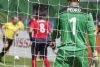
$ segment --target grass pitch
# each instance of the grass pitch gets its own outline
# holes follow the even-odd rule
[[[31,64],[31,59],[28,58],[22,58],[22,57],[20,57],[20,60],[16,60],[14,59],[14,56],[7,55],[3,57],[3,63],[0,63],[0,67],[32,67],[32,64]],[[41,60],[40,61],[37,61],[37,67],[43,67],[43,61]],[[51,67],[53,66],[53,62],[50,62],[51,65]],[[99,56],[99,62],[100,62],[100,54],[98,55]],[[95,67],[94,65],[93,67]],[[100,63],[99,64],[100,64]]]
[[[3,59],[3,63],[0,63],[0,67],[32,67],[31,64],[31,59],[25,58],[20,58],[19,60],[15,60],[14,57],[15,56],[11,56],[7,55],[8,56],[4,56]]]
[[[16,60],[15,61],[14,56],[10,56],[8,55],[4,57],[3,58],[3,63],[0,63],[0,67],[32,67],[31,60],[32,59],[26,58],[21,58],[20,56],[20,60]],[[37,67],[43,67],[43,61],[41,60],[42,61],[37,61]],[[52,64],[54,63],[50,62],[52,66]]]

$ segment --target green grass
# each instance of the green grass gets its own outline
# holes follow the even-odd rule
[[[20,60],[14,60],[14,57],[12,56],[8,56],[10,55],[6,56],[3,58],[3,62],[5,63],[0,63],[0,67],[32,67],[31,60],[32,59],[26,58],[20,58]],[[44,61],[38,61],[37,63],[37,67],[42,67],[43,65],[42,66],[43,62]],[[51,64],[52,64],[52,63],[51,62]]]
[[[32,67],[31,60],[32,59],[26,58],[20,58],[20,60],[14,60],[14,56],[5,55],[7,56],[3,57],[3,62],[5,63],[0,63],[0,67]],[[37,63],[37,67],[42,67],[43,65],[42,66],[43,62],[44,61],[38,61]],[[54,65],[52,64],[54,63],[50,62],[52,66]],[[100,58],[100,53],[99,55],[99,60]]]
[[[5,56],[3,59],[3,63],[5,64],[0,64],[0,67],[15,67],[13,66],[18,67],[22,66],[25,67],[22,65],[25,65],[27,67],[31,67],[31,59],[25,58],[20,58],[20,60],[14,60],[14,57],[12,56]]]

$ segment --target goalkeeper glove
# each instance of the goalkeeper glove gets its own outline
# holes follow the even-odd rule
[[[94,51],[93,54],[93,61],[95,65],[95,67],[99,67],[99,59],[97,55],[97,51]]]

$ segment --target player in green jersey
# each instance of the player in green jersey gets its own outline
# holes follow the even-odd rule
[[[64,8],[59,11],[59,14],[57,14],[56,19],[54,26],[54,30],[52,35],[52,39],[54,42],[57,37],[61,37],[61,45],[57,48],[59,49],[57,55],[57,57],[55,61],[54,67],[90,67],[90,64],[88,58],[88,45],[87,41],[88,41],[86,36],[88,33],[88,36],[92,50],[94,58],[95,57],[97,57],[97,52],[95,47],[96,43],[95,35],[94,34],[95,28],[92,15],[91,14],[88,10],[90,9],[86,9],[79,7],[79,0],[69,0],[70,5],[69,6]]]

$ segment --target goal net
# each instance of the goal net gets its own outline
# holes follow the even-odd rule
[[[59,17],[60,13],[58,12],[63,8],[67,7],[69,4],[68,0],[0,0],[0,52],[2,52],[2,49],[4,46],[3,38],[4,32],[2,28],[3,25],[12,21],[12,17],[17,16],[18,16],[20,20],[24,25],[24,29],[20,29],[19,34],[19,35],[15,37],[13,43],[11,47],[7,52],[2,59],[3,63],[0,63],[0,67],[32,67],[32,61],[31,63],[32,58],[31,53],[31,48],[32,42],[30,41],[29,32],[29,28],[31,20],[37,18],[41,17],[40,14],[46,15],[42,18],[49,21],[52,28],[53,30],[56,22],[55,23],[55,19]],[[93,19],[95,26],[96,32],[95,30],[96,42],[96,48],[98,52],[98,58],[100,55],[100,48],[99,50],[100,42],[100,0],[80,0],[80,4],[79,2],[80,7],[87,9],[89,9],[92,15],[93,15]],[[60,48],[62,42],[61,41],[62,37],[61,39],[60,37],[56,39],[56,48],[54,49],[51,48],[51,46],[48,46],[47,51],[47,56],[49,60],[50,64],[51,67],[54,67],[54,63],[57,56],[57,51],[59,50],[59,46]],[[38,67],[45,67],[43,60],[38,54],[37,61]],[[91,60],[92,58],[92,52],[89,44],[87,47],[88,49],[88,55],[90,64],[92,64]],[[50,35],[48,39],[51,40],[48,42],[52,42],[51,41],[52,36]],[[63,30],[56,29],[61,32]],[[88,39],[87,42],[89,42]],[[69,32],[68,30],[67,32]],[[56,15],[58,16],[55,16]],[[75,22],[75,19],[74,20]]]

